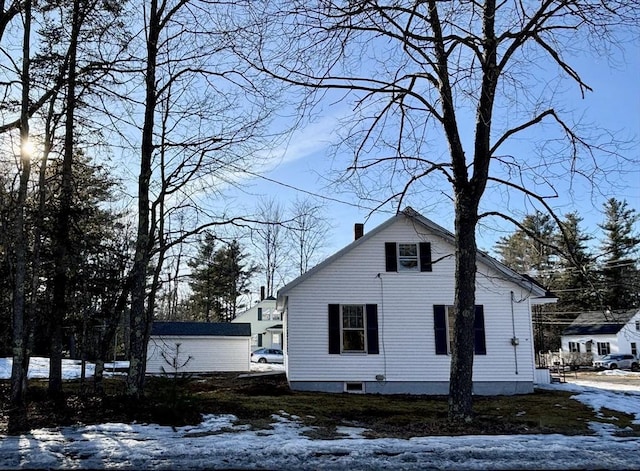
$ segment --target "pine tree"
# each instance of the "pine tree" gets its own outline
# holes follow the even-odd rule
[[[247,257],[242,252],[238,241],[234,240],[227,246],[217,251],[214,258],[214,272],[218,281],[217,287],[218,301],[219,309],[217,313],[219,320],[226,322],[233,320],[236,316],[237,310],[237,299],[244,291],[248,286],[251,276],[257,271],[257,267],[252,266],[248,266],[242,261]]]
[[[252,265],[248,266],[242,261],[247,257],[242,252],[240,245],[236,240],[216,250],[215,245],[215,236],[207,233],[200,245],[197,256],[188,264],[192,269],[190,286],[192,291],[191,299],[189,304],[192,317],[196,319],[201,319],[207,322],[215,321],[228,322],[235,318],[237,309],[237,299],[247,287],[252,276],[258,269]]]
[[[203,320],[207,322],[212,322],[214,318],[215,284],[215,278],[213,266],[213,261],[215,254],[216,237],[212,234],[206,231],[199,245],[197,253],[193,260],[189,261],[188,265],[191,269],[191,280],[189,284],[192,291],[189,304],[190,316],[195,320]]]
[[[502,262],[517,272],[529,275],[545,286],[549,285],[552,267],[556,256],[556,250],[552,249],[556,233],[556,227],[549,215],[539,212],[525,216],[519,228],[510,236],[501,238],[497,243],[496,250]]]
[[[582,311],[598,309],[595,280],[595,264],[594,255],[588,251],[587,242],[592,239],[581,230],[580,223],[584,220],[574,212],[566,215],[562,225],[564,236],[557,234],[557,245],[563,249],[557,265],[559,275],[550,288],[559,296],[556,310],[576,314]]]
[[[638,264],[638,254],[640,247],[640,236],[634,228],[640,217],[634,209],[628,207],[627,202],[611,198],[604,205],[605,223],[598,225],[605,233],[605,238],[602,242],[601,247],[603,261],[600,267],[602,304],[603,308],[613,310],[626,310],[640,306],[640,268]]]

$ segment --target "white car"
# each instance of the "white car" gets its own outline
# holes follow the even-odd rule
[[[630,369],[636,371],[639,365],[638,360],[632,354],[609,354],[600,359],[593,361],[593,367],[597,369]]]
[[[284,358],[283,351],[279,349],[262,348],[255,351],[251,354],[251,362],[266,363],[283,363]]]

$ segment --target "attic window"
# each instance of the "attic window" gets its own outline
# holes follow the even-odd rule
[[[405,243],[385,242],[385,266],[386,272],[411,271],[432,272],[431,249],[431,244],[427,242],[413,243]]]
[[[418,251],[417,244],[409,244],[399,243],[398,246],[398,266],[399,270],[418,270]]]

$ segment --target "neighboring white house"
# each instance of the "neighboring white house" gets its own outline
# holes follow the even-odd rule
[[[285,368],[291,389],[337,392],[448,394],[450,371],[450,335],[454,298],[454,235],[408,208],[361,237],[362,225],[356,225],[357,240],[279,290],[278,307],[284,314]],[[547,297],[546,291],[529,278],[519,275],[485,254],[479,252],[476,297],[474,381],[474,394],[516,394],[532,392],[534,383],[534,356],[531,305],[556,301]]]
[[[563,332],[561,339],[562,351],[578,354],[591,354],[591,356],[601,356],[611,353],[633,354],[637,357],[639,353],[640,343],[640,309],[635,309],[621,312],[599,311],[581,313]]]
[[[282,338],[283,328],[281,314],[276,308],[276,299],[272,297],[267,297],[249,309],[237,315],[232,323],[247,323],[251,324],[251,350],[254,351],[260,347],[282,349]]]
[[[206,373],[232,371],[250,371],[250,348],[251,328],[249,324],[235,323],[176,322],[153,322],[148,348],[146,373],[150,374],[173,373]]]

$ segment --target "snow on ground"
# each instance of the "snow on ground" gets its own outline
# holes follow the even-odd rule
[[[640,438],[613,436],[614,426],[594,424],[595,436],[531,435],[497,436],[422,437],[408,439],[365,439],[360,428],[341,427],[344,438],[329,440],[310,439],[302,434],[307,430],[295,417],[282,412],[273,417],[273,429],[256,431],[236,424],[232,415],[206,416],[200,425],[176,428],[147,424],[121,424],[115,423],[33,430],[20,436],[0,436],[0,470],[33,468],[44,469],[83,469],[166,470],[236,469],[303,470],[349,470],[510,469],[608,469],[623,470],[640,469]],[[601,382],[588,384],[572,382],[544,386],[574,392],[575,398],[598,410],[604,407],[636,414],[636,422],[640,424],[640,389],[623,389],[619,384]],[[46,359],[33,359],[31,365],[33,377],[46,377]],[[63,367],[65,378],[79,377],[79,363],[66,361]],[[10,361],[0,359],[0,377],[10,377]],[[267,369],[281,369],[280,365],[260,366],[255,371],[264,373]]]

